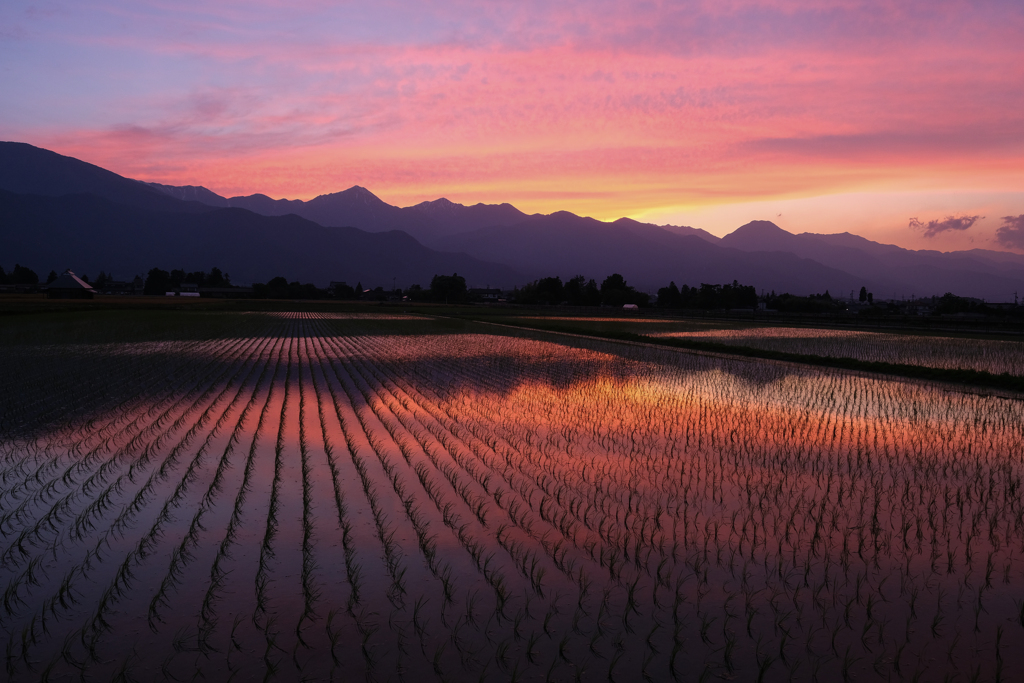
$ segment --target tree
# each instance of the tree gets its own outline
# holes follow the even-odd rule
[[[585,297],[584,292],[586,284],[586,278],[582,275],[578,275],[565,282],[563,289],[563,294],[566,300],[569,304],[578,306],[585,305],[584,300]]]
[[[14,269],[8,278],[10,284],[20,285],[29,285],[38,284],[39,280],[38,276],[34,271],[27,267],[20,266],[19,264],[15,264]]]
[[[665,308],[680,308],[682,305],[682,297],[680,291],[673,280],[669,286],[659,289],[657,299],[657,306]]]
[[[149,295],[164,295],[171,287],[170,273],[158,268],[152,268],[148,274],[144,286],[144,294]]]
[[[859,301],[863,303],[868,300],[868,293],[865,286],[862,286],[860,290],[859,297]]]
[[[537,296],[540,303],[555,305],[561,303],[564,298],[564,287],[560,277],[555,276],[541,279],[537,283]]]
[[[208,275],[203,278],[204,282],[200,283],[204,286],[209,287],[225,287],[230,286],[230,283],[228,275],[224,273],[217,267],[212,267]]]
[[[46,283],[49,284],[55,281],[59,277],[55,270],[51,270],[47,278]],[[2,269],[0,269],[0,278],[2,278]],[[2,282],[2,279],[0,279],[0,282]]]
[[[355,298],[355,291],[353,287],[348,285],[345,283],[340,283],[334,286],[333,293],[334,298],[339,299],[351,299]]]
[[[278,276],[265,283],[252,283],[253,293],[256,298],[289,299],[322,299],[326,293],[311,283],[302,284],[297,281],[288,282],[284,276]]]
[[[437,301],[443,301],[447,303],[451,303],[462,301],[465,297],[467,290],[465,278],[454,273],[452,276],[436,275],[432,278],[430,289],[431,291],[431,298]]]
[[[629,286],[621,274],[616,273],[607,277],[602,283],[600,288],[601,304],[620,306],[626,304],[636,304],[642,306],[648,305],[649,294],[637,292],[633,287]]]

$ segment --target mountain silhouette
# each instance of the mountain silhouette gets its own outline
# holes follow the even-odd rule
[[[904,249],[849,234],[789,233],[770,221],[752,221],[722,238],[687,226],[659,226],[627,219],[605,222],[565,212],[529,215],[508,204],[462,205],[444,198],[407,207],[394,207],[359,185],[307,201],[270,198],[264,194],[225,198],[201,186],[171,186],[135,181],[81,161],[22,143],[0,143],[0,187],[3,191],[0,254],[39,269],[72,266],[80,271],[161,267],[208,268],[216,263],[241,281],[271,277],[287,265],[295,273],[285,275],[324,284],[337,278],[388,285],[394,277],[424,284],[436,273],[459,272],[473,283],[509,286],[539,277],[584,275],[598,279],[617,271],[636,287],[652,292],[670,281],[692,285],[738,281],[765,290],[805,294],[828,291],[841,296],[865,286],[879,299],[953,293],[996,301],[1012,301],[1015,292],[1024,292],[1024,255],[980,249],[955,252]],[[74,228],[90,230],[88,235],[74,235]]]
[[[910,250],[874,242],[850,233],[830,234],[803,233],[792,234],[767,221],[751,221],[721,239],[723,245],[747,252],[787,253],[815,261],[829,267],[858,274],[879,298],[940,294],[948,291],[995,301],[1012,301],[1014,293],[1024,284],[1024,256],[1009,253],[978,250],[945,253],[932,250]]]
[[[327,228],[297,216],[262,216],[240,208],[213,209],[199,214],[158,211],[116,203],[92,194],[73,194],[57,197],[17,194],[0,190],[0,252],[40,272],[72,266],[79,272],[94,273],[102,269],[122,277],[144,274],[153,267],[205,270],[216,265],[229,273],[235,283],[264,282],[278,275],[323,286],[334,280],[371,286],[428,286],[433,275],[459,273],[472,285],[512,286],[523,281],[524,275],[500,264],[486,263],[463,254],[447,254],[428,249],[404,232],[371,233],[350,227]]]
[[[680,284],[721,283],[735,280],[760,286],[765,283],[779,291],[810,292],[851,288],[856,280],[855,276],[791,254],[769,259],[759,255],[722,247],[694,235],[681,235],[659,227],[627,219],[608,223],[566,212],[558,212],[545,216],[535,216],[513,226],[489,228],[451,236],[434,243],[439,249],[463,252],[537,275],[559,275],[564,279],[580,273],[601,276],[615,272],[622,273],[633,286],[650,291],[674,281]]]
[[[440,237],[485,226],[508,225],[522,220],[528,216],[509,204],[464,206],[443,198],[402,208],[388,204],[362,186],[355,186],[340,192],[322,195],[308,201],[281,199],[276,200],[262,194],[225,198],[203,187],[186,186],[180,187],[150,183],[151,187],[179,199],[203,202],[211,206],[244,208],[259,214],[271,216],[297,215],[325,226],[353,225],[370,232],[403,230],[427,245]]]
[[[0,142],[0,188],[16,193],[55,196],[78,193],[95,195],[122,204],[147,208],[180,211],[206,211],[210,208],[204,203],[177,201],[144,183],[123,177],[97,166],[24,143],[12,142]]]

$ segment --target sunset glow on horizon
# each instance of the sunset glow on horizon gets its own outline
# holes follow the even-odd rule
[[[565,210],[606,220],[627,216],[662,224],[688,224],[721,235],[752,219],[768,219],[793,232],[849,232],[915,249],[1024,249],[1023,244],[995,237],[1005,218],[1024,214],[1024,9],[1020,2],[890,2],[766,0],[762,2],[351,2],[98,2],[86,4],[13,0],[0,7],[0,139],[27,142],[145,181],[202,185],[225,196],[254,194],[304,199],[360,185],[399,207],[443,196],[463,204],[509,202],[529,213]]]

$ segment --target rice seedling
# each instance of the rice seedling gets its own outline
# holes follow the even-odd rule
[[[589,339],[404,318],[286,314],[237,316],[241,337],[212,337],[134,349],[122,344],[69,351],[63,395],[20,406],[0,398],[0,625],[8,679],[282,678],[500,680],[705,680],[720,675],[745,680],[930,680],[955,671],[982,680],[1011,680],[1024,664],[1024,604],[1018,600],[1024,533],[1022,404],[1016,397],[960,393],[933,385],[766,362],[751,362]],[[80,405],[70,391],[94,380],[112,395],[86,393]],[[31,376],[31,366],[13,370],[3,357],[0,376]]]

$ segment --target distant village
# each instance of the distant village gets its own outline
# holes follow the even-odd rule
[[[88,299],[111,296],[145,296],[253,299],[334,300],[381,302],[418,302],[536,306],[610,307],[631,310],[646,308],[677,310],[780,313],[875,316],[948,316],[962,318],[1001,316],[1024,317],[1024,308],[1015,297],[1013,302],[991,302],[947,293],[937,297],[879,300],[864,287],[845,296],[828,292],[806,296],[759,291],[753,286],[738,283],[687,285],[678,286],[673,281],[653,294],[636,290],[619,274],[608,275],[600,284],[581,275],[563,282],[559,276],[544,278],[510,289],[468,286],[464,277],[457,275],[435,275],[426,289],[417,283],[405,288],[364,288],[361,282],[331,281],[326,288],[281,277],[248,286],[233,285],[229,274],[214,266],[209,272],[153,269],[144,276],[136,275],[130,279],[118,279],[102,271],[93,279],[66,269],[62,274],[52,270],[43,281],[34,270],[16,264],[9,273],[0,266],[0,294],[44,294],[51,299]]]

